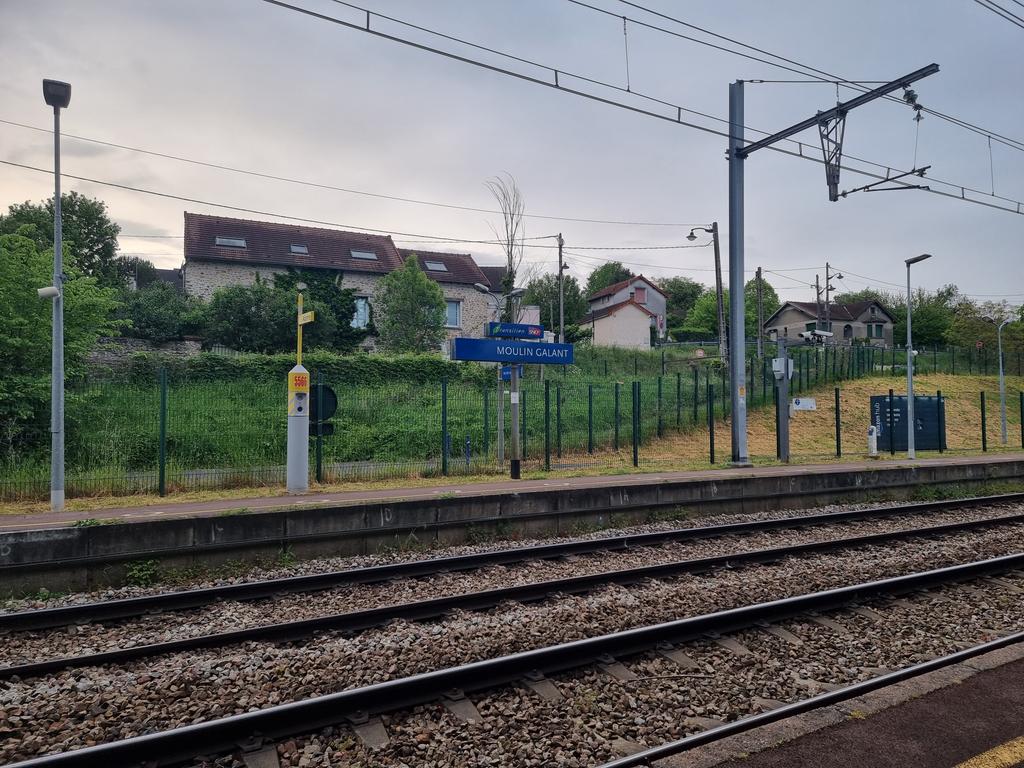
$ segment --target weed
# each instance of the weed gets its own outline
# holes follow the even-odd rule
[[[459,494],[453,491],[445,491],[437,494],[438,499],[448,500],[458,498]]]
[[[286,547],[277,555],[276,564],[280,567],[288,568],[293,566],[298,562],[298,558],[291,549]]]
[[[240,508],[227,509],[219,512],[217,517],[227,517],[245,514],[247,514],[251,512],[250,508],[246,507],[238,507]]]
[[[86,518],[84,519],[77,520],[70,524],[72,527],[81,528],[99,526],[103,524],[99,519],[93,518]]]
[[[159,582],[160,578],[158,561],[154,560],[141,560],[129,562],[126,568],[125,582],[127,586],[145,587],[149,587]]]

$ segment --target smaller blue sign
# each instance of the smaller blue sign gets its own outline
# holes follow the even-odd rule
[[[511,382],[511,376],[512,366],[502,366],[500,370],[500,377],[503,382]],[[524,377],[525,369],[523,365],[518,365],[518,375],[521,380]]]
[[[498,322],[489,322],[487,335],[490,337],[503,338],[536,339],[542,339],[544,331],[543,326],[530,324]]]
[[[546,343],[493,339],[455,338],[452,345],[452,359],[488,362],[571,365],[574,360],[574,347],[570,344]]]

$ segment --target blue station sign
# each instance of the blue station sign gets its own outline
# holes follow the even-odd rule
[[[500,367],[500,377],[502,381],[507,382],[511,381],[512,366],[506,366],[508,365]],[[525,374],[525,369],[523,365],[518,365],[518,375],[521,380]]]
[[[550,364],[563,365],[572,364],[574,360],[574,348],[572,344],[542,343],[487,338],[483,339],[469,338],[454,338],[451,358],[458,360],[534,364]]]
[[[505,338],[528,339],[542,339],[544,331],[543,326],[530,324],[518,323],[496,322],[489,322],[487,334],[490,337]]]

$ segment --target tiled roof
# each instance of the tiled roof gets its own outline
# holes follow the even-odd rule
[[[402,261],[398,250],[389,236],[350,232],[323,228],[221,217],[185,212],[185,261],[214,261],[379,273],[388,273],[399,267]],[[245,248],[216,246],[217,237],[245,239]],[[375,253],[376,260],[358,259],[351,256],[354,250]],[[308,254],[292,253],[291,245],[305,246]]]
[[[495,266],[485,265],[481,265],[480,268],[486,278],[485,282],[492,288],[492,291],[499,291],[501,288],[501,283],[507,272],[506,266],[501,265]]]
[[[628,299],[612,305],[596,309],[586,314],[580,324],[585,324],[612,315],[616,313],[628,305],[632,305],[652,317],[656,317],[656,315],[646,308],[631,299]]]
[[[895,320],[891,314],[878,302],[871,300],[866,300],[849,304],[831,303],[829,312],[831,320],[845,322],[858,320],[863,313],[872,305],[878,306],[884,316],[891,321]],[[807,302],[787,301],[765,322],[766,326],[784,309],[788,306],[795,308],[813,319],[817,316],[818,306],[815,302]],[[824,309],[822,305],[822,315],[824,318]]]
[[[592,301],[605,296],[614,294],[637,280],[642,280],[654,290],[663,295],[665,295],[663,291],[654,283],[642,275],[637,275],[609,286],[596,292],[588,297],[588,301]]]
[[[485,285],[489,285],[486,275],[476,263],[469,254],[442,253],[412,249],[398,249],[403,261],[413,254],[417,256],[419,265],[428,276],[438,282],[469,284],[481,283]],[[435,271],[428,268],[427,262],[438,262],[445,265],[447,271]]]

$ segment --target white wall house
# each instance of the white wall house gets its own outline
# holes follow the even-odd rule
[[[667,298],[657,285],[642,275],[638,275],[596,292],[588,297],[589,313],[584,319],[584,324],[593,322],[592,316],[630,302],[647,311],[649,327],[654,327],[657,338],[665,338],[667,322],[666,323]],[[595,344],[599,343],[595,337]],[[645,346],[649,346],[649,340]]]
[[[580,326],[592,328],[593,338],[592,342],[595,346],[616,347],[634,349],[649,349],[651,345],[651,334],[652,322],[655,317],[651,311],[632,300],[627,300],[616,304],[592,311],[586,315]]]

